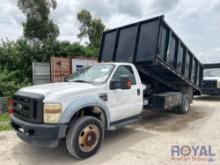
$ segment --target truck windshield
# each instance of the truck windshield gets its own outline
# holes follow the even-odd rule
[[[204,77],[220,77],[220,68],[216,69],[205,69],[203,75],[204,73]]]
[[[94,83],[102,83],[106,82],[108,78],[112,72],[114,65],[110,64],[97,64],[92,66],[83,68],[73,74],[69,77],[67,81],[72,82],[77,82]]]

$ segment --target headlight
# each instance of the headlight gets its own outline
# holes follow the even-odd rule
[[[51,103],[45,103],[44,106],[44,123],[58,123],[59,119],[61,114],[62,108],[61,104]]]

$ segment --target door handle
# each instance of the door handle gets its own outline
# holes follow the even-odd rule
[[[139,88],[138,90],[137,88],[137,95],[140,96],[140,92],[141,93]]]
[[[102,101],[107,101],[108,99],[107,93],[103,93],[99,94],[100,99],[104,100]]]

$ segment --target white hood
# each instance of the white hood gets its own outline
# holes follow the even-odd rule
[[[33,93],[42,94],[42,95],[47,96],[54,92],[57,93],[57,92],[61,93],[67,90],[73,92],[77,92],[85,90],[93,89],[94,88],[98,88],[96,87],[98,86],[87,83],[83,83],[69,82],[63,82],[59,83],[55,83],[39,85],[32,86],[23,88],[18,91]]]
[[[57,103],[62,103],[63,110],[74,100],[78,98],[81,98],[87,96],[98,96],[98,93],[101,91],[106,90],[106,86],[105,84],[101,85],[96,85],[87,83],[69,82],[64,82],[60,83],[55,83],[40,85],[32,86],[23,88],[18,91],[24,92],[41,94],[45,96],[45,98],[43,102],[47,102],[52,103],[52,102]]]

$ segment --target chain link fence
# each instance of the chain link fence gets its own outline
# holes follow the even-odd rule
[[[8,98],[6,97],[0,97],[0,114],[5,113],[3,112],[7,112],[8,106]]]

